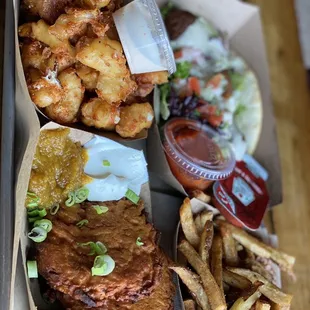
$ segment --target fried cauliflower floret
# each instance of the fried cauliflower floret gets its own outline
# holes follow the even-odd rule
[[[48,66],[48,60],[50,57],[52,53],[49,47],[48,47],[44,44],[38,41],[32,41],[22,44],[21,51],[21,57],[24,70],[26,70],[30,67],[32,67],[38,69],[43,72],[46,72],[46,70]]]
[[[80,63],[77,63],[75,66],[77,74],[81,79],[84,86],[87,90],[93,90],[96,88],[99,74],[99,72],[95,70]]]
[[[88,126],[93,126],[99,129],[111,130],[115,130],[115,125],[119,122],[120,118],[120,112],[118,107],[114,105],[108,103],[104,101],[99,98],[94,98],[83,104],[82,109],[82,114],[81,119],[84,124]]]
[[[118,103],[122,101],[126,100],[127,96],[131,94],[136,88],[136,83],[131,80],[130,76],[110,77],[103,75],[105,74],[99,74],[98,81],[96,87],[96,92],[101,99],[110,103]]]
[[[154,113],[151,104],[147,102],[145,103],[135,103],[129,106],[121,107],[120,120],[116,127],[116,131],[120,136],[125,138],[130,137],[134,137],[144,129],[150,128],[152,124],[154,117]]]
[[[76,56],[77,60],[87,66],[99,71],[107,76],[113,77],[118,76],[125,76],[129,74],[126,64],[126,59],[123,53],[122,47],[120,43],[116,41],[111,40],[107,38],[102,39],[100,38],[96,38],[82,45],[78,50]]]
[[[167,83],[168,81],[168,72],[166,71],[161,71],[157,72],[153,72],[138,74],[132,75],[132,77],[135,81],[137,83],[138,87],[134,94],[136,96],[144,97],[151,93],[154,88],[155,83],[156,84],[160,84]]]
[[[62,100],[56,103],[50,105],[45,109],[45,113],[52,119],[60,123],[71,123],[76,121],[80,106],[83,100],[84,93],[85,89],[82,84],[82,82],[73,68],[68,68],[59,74],[58,78],[63,88],[64,92],[64,96]]]
[[[43,108],[58,102],[62,99],[64,95],[64,91],[60,83],[56,77],[56,72],[50,70],[47,75],[43,76],[41,72],[37,69],[31,68],[27,73],[27,81],[29,93],[32,100],[39,108]]]
[[[19,26],[19,35],[22,37],[27,37],[32,39],[37,40],[45,44],[50,47],[52,52],[58,54],[67,54],[74,58],[75,54],[75,50],[70,44],[68,40],[60,41],[56,36],[52,35],[49,31],[49,25],[45,21],[41,19],[36,23],[32,23]],[[31,26],[31,32],[30,29],[30,24]]]
[[[44,44],[39,41],[30,41],[22,44],[21,52],[21,56],[24,69],[26,72],[29,67],[39,69],[42,73],[47,74],[48,71],[57,71],[58,73],[69,67],[73,65],[74,60],[71,56],[63,54],[53,54],[50,48]]]
[[[24,0],[23,3],[28,12],[33,15],[37,15],[44,19],[46,21],[51,24],[53,24],[59,15],[64,11],[65,7],[69,6],[73,1],[71,0]]]
[[[49,27],[49,33],[61,40],[67,40],[76,35],[82,36],[86,32],[87,28],[87,24],[92,20],[98,19],[99,15],[99,10],[95,9],[96,10],[85,10],[77,8],[70,8],[66,10],[66,14],[63,14],[58,17],[54,25]]]
[[[83,7],[87,7],[93,9],[97,8],[98,9],[104,8],[105,7],[109,4],[111,0],[81,0],[82,4]]]

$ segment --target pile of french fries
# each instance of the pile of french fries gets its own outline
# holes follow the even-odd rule
[[[190,199],[186,197],[180,209],[181,226],[185,237],[179,243],[178,250],[186,259],[186,265],[171,267],[178,275],[189,291],[193,299],[184,300],[184,306],[186,310],[200,309],[205,310],[222,310],[226,309],[237,310],[282,310],[290,309],[292,296],[281,291],[277,286],[272,283],[274,279],[271,271],[261,261],[273,261],[283,270],[291,272],[295,262],[295,258],[265,244],[245,231],[230,224],[220,216],[213,219],[213,212],[205,210],[197,215],[192,214]]]

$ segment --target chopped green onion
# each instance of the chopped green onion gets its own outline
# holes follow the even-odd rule
[[[115,266],[115,261],[108,255],[99,255],[101,256],[97,256],[94,261],[94,264],[91,270],[92,274],[92,276],[105,276],[109,274],[114,270]]]
[[[33,217],[37,216],[42,218],[46,216],[47,214],[47,213],[46,209],[34,209],[36,210],[28,211],[27,213],[29,217]]]
[[[52,206],[50,210],[50,214],[52,215],[56,215],[59,209],[60,205],[59,204],[55,204],[57,205]]]
[[[78,226],[80,228],[85,225],[89,223],[90,222],[86,219],[80,221],[75,225]]]
[[[140,198],[139,196],[135,194],[132,190],[128,189],[125,195],[125,197],[134,203],[137,204]]]
[[[96,243],[96,252],[98,255],[102,255],[106,253],[107,253],[107,249],[105,245],[102,242],[98,241]]]
[[[29,200],[29,204],[28,202],[27,207],[37,207],[39,204],[40,199],[35,193],[31,192],[28,191],[27,194],[27,199]]]
[[[28,233],[28,237],[35,242],[39,243],[44,241],[46,239],[47,235],[47,231],[41,227],[35,227]]]
[[[107,160],[103,160],[103,166],[107,167],[111,166],[110,162]]]
[[[95,205],[93,207],[96,211],[98,215],[103,214],[109,211],[109,208],[105,206]]]
[[[88,198],[89,192],[89,190],[88,189],[83,187],[84,188],[81,188],[75,191],[75,203],[80,203],[84,201]]]
[[[53,226],[51,221],[47,219],[40,219],[42,220],[38,220],[34,222],[34,227],[40,227],[46,230],[48,234],[52,229],[52,225]]]
[[[65,205],[68,207],[70,207],[74,205],[75,203],[75,194],[74,192],[70,192],[68,195],[68,199],[65,201]]]
[[[91,242],[81,243],[77,243],[77,245],[82,247],[89,246],[90,246],[91,251],[90,251],[88,255],[95,255],[96,253],[96,244],[94,242],[90,241]]]
[[[75,191],[69,193],[68,198],[65,203],[67,207],[70,207],[77,203],[80,203],[84,201],[88,198],[89,192],[90,191],[86,188],[83,187]]]
[[[136,241],[136,245],[139,246],[139,247],[144,245],[145,244],[141,241],[141,237],[138,237]]]
[[[76,245],[84,247],[86,246],[90,246],[91,251],[90,252],[88,255],[93,255],[97,254],[98,255],[102,255],[106,253],[107,253],[107,249],[105,245],[101,242],[97,241],[99,242],[95,242],[97,243],[91,241],[89,242],[83,243],[79,243]]]
[[[27,261],[27,267],[28,277],[31,278],[38,278],[38,273],[37,262],[35,261]]]
[[[28,222],[30,223],[34,223],[35,221],[43,219],[39,216],[37,217],[32,217],[28,218]]]

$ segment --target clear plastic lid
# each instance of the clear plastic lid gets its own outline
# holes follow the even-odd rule
[[[116,27],[126,56],[131,73],[134,74],[159,71],[167,71],[171,74],[176,71],[176,67],[173,53],[171,48],[170,43],[161,14],[155,0],[134,0],[114,13],[113,16]]]
[[[192,174],[211,180],[219,180],[227,178],[232,172],[235,166],[235,157],[229,143],[225,140],[214,130],[208,126],[197,121],[184,118],[174,118],[166,123],[164,127],[164,145],[165,151],[169,157],[175,161],[178,165]]]

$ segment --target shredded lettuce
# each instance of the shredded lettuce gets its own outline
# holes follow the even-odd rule
[[[188,78],[190,74],[191,64],[190,62],[186,61],[182,62],[180,62],[176,64],[176,71],[171,78],[177,78],[184,79]]]
[[[163,17],[164,20],[168,14],[173,7],[174,6],[172,2],[169,1],[169,2],[160,9],[162,17]]]
[[[171,87],[169,83],[167,83],[160,86],[160,109],[161,117],[165,120],[169,119],[170,113],[168,100],[170,93],[170,87]]]
[[[245,77],[244,78],[244,74],[240,74],[236,72],[230,72],[229,74],[232,85],[233,90],[236,90],[243,86],[242,85],[244,81]]]
[[[242,113],[246,110],[246,106],[242,104],[239,104],[236,109],[234,115],[235,113],[235,117],[236,116]]]

